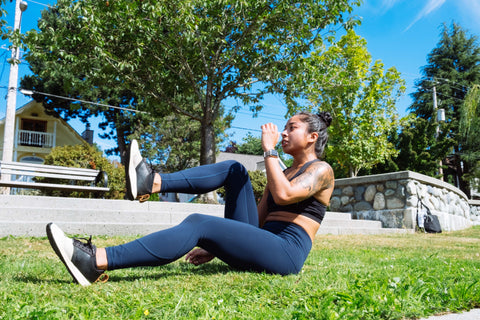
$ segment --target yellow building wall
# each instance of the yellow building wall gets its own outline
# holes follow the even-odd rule
[[[15,120],[15,132],[21,129],[22,119],[27,119],[38,120],[47,122],[46,133],[54,134],[54,146],[75,145],[85,143],[85,140],[69,125],[62,119],[56,118],[47,114],[42,104],[33,100],[17,110]],[[51,152],[51,148],[31,146],[24,146],[16,144],[14,147],[13,161],[19,161],[25,157],[36,157],[44,159]],[[5,118],[0,121],[0,159],[2,159],[4,138]]]

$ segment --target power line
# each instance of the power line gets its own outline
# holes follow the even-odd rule
[[[49,8],[53,8],[55,7],[47,4],[46,4],[30,0],[28,0],[29,3],[33,3],[44,6]]]
[[[80,102],[82,103],[100,106],[109,108],[122,110],[141,113],[147,113],[147,112],[134,109],[116,106],[89,101],[62,96],[31,90],[26,90],[20,89],[19,91],[24,94],[27,95],[40,94],[46,96],[62,99],[70,101]],[[1,88],[8,89],[7,87],[3,86],[1,86]]]
[[[231,126],[230,129],[236,129],[248,131],[262,132],[262,130],[258,129],[254,129],[246,128],[235,126]]]

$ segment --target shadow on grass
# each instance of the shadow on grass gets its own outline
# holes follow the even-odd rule
[[[222,274],[226,274],[230,272],[242,272],[231,267],[221,262],[212,262],[199,266],[194,266],[187,263],[181,263],[170,265],[166,265],[158,267],[140,267],[128,269],[121,274],[116,273],[116,271],[109,271],[109,282],[132,281],[140,279],[160,280],[165,278],[189,275],[204,276],[208,276]]]
[[[134,281],[140,279],[158,280],[170,277],[173,277],[189,275],[206,276],[222,274],[226,274],[230,272],[242,272],[231,267],[221,262],[211,262],[200,266],[194,266],[187,263],[178,263],[156,267],[141,267],[112,271],[108,271],[109,278],[108,282]],[[60,284],[70,284],[74,282],[73,278],[67,278],[69,275],[62,276],[62,278],[54,279],[45,277],[37,276],[33,274],[19,274],[12,277],[16,282],[39,284],[43,283]]]
[[[56,284],[60,283],[61,284],[67,284],[72,283],[73,279],[54,279],[48,278],[50,279],[43,278],[33,275],[18,275],[13,277],[13,280],[18,282],[27,283],[40,284],[45,283]]]

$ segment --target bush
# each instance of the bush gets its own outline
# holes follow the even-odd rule
[[[95,197],[104,197],[108,199],[123,199],[125,192],[125,180],[124,167],[118,163],[113,163],[103,156],[101,151],[96,147],[85,143],[81,145],[65,146],[53,148],[51,152],[45,159],[45,164],[52,165],[90,169],[101,170],[106,172],[108,176],[108,186],[111,190],[103,194],[96,194],[92,192],[85,192],[54,190],[45,190],[43,194],[53,196],[90,198]],[[46,178],[41,180],[43,182],[55,182],[51,179]]]

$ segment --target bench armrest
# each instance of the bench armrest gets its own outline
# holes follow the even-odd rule
[[[95,180],[95,185],[99,184],[98,183],[103,181],[103,182],[102,186],[106,188],[108,187],[108,174],[104,171],[100,170]]]

